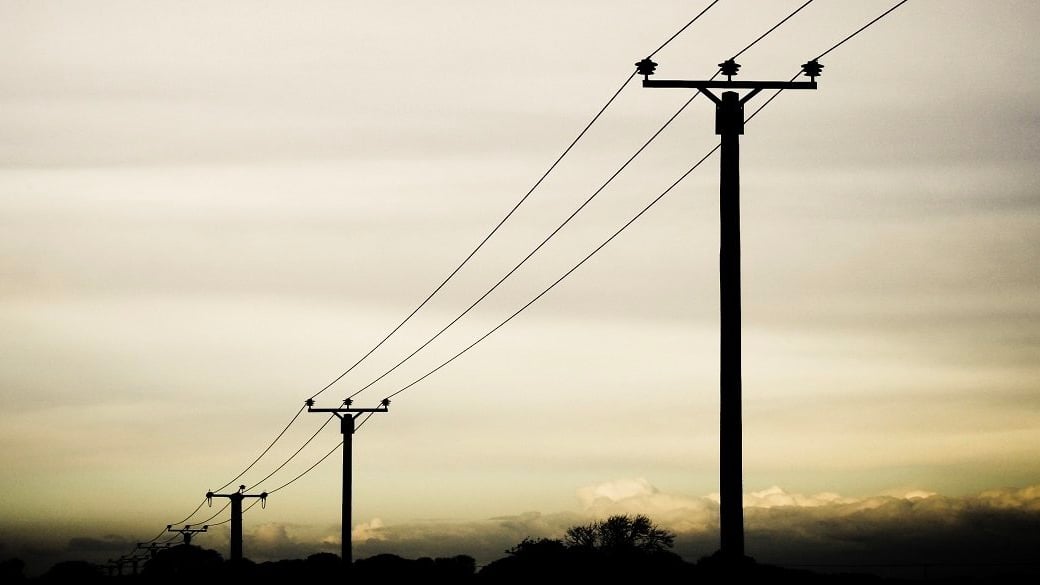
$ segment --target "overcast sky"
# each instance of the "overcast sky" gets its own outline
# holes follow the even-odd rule
[[[311,396],[362,356],[416,306],[517,202],[644,57],[707,5],[708,1],[428,2],[0,2],[0,469],[0,557],[72,543],[62,554],[84,556],[150,538],[246,467]],[[744,460],[746,494],[803,494],[769,504],[826,509],[858,502],[975,501],[988,489],[1017,495],[1009,509],[1038,512],[1040,476],[1040,143],[1038,3],[913,0],[826,57],[818,91],[784,93],[749,124],[742,139]],[[617,509],[654,511],[684,536],[689,558],[712,552],[718,454],[718,160],[712,157],[606,248],[528,310],[458,360],[396,397],[389,413],[375,416],[355,437],[355,517],[361,553],[429,551],[429,542],[456,542],[462,554],[490,530],[507,546],[534,530],[551,536],[571,521]],[[685,90],[643,89],[633,80],[569,156],[452,282],[386,344],[318,399],[330,407],[382,374],[468,306],[601,185],[691,95]],[[412,382],[498,324],[609,236],[715,145],[712,105],[699,97],[610,186],[506,283],[434,343],[356,398],[365,407]],[[797,1],[724,0],[656,56],[659,78],[702,78],[799,5]],[[742,56],[740,79],[783,79],[895,2],[818,0]],[[338,453],[245,519],[252,539],[337,547],[340,465]],[[325,419],[306,413],[242,481],[257,491],[283,485],[329,451],[342,437],[331,424],[291,463],[260,485]],[[502,533],[492,518],[532,518],[553,521]],[[768,557],[766,540],[750,539],[748,554]],[[463,530],[457,542],[429,527]],[[225,551],[219,532],[202,543]]]

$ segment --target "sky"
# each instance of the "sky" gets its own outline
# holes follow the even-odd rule
[[[184,516],[257,457],[304,402],[362,357],[437,286],[525,194],[633,70],[709,2],[570,0],[566,2],[39,2],[0,0],[0,470],[0,557],[28,558],[33,571],[58,558],[112,559]],[[785,92],[749,123],[741,140],[744,478],[749,555],[776,562],[838,557],[863,564],[904,543],[927,559],[961,549],[924,546],[956,538],[926,531],[983,523],[1005,543],[1040,526],[1040,138],[1037,3],[913,0],[825,57],[818,91]],[[550,293],[463,356],[401,393],[353,438],[355,554],[472,554],[485,563],[525,536],[559,536],[568,525],[614,512],[646,513],[679,534],[677,551],[693,560],[717,548],[718,436],[718,158],[712,157]],[[643,89],[632,80],[579,143],[465,267],[391,339],[316,400],[328,408],[372,382],[457,316],[601,186],[691,96],[688,90]],[[498,324],[576,264],[716,145],[711,103],[698,97],[605,189],[512,277],[425,349],[357,396],[355,406],[371,406],[425,374]],[[341,457],[338,453],[246,515],[246,556],[259,559],[338,549]],[[703,78],[802,3],[723,0],[654,56],[661,80]],[[741,79],[788,79],[810,60],[895,3],[816,1],[739,57]],[[306,470],[342,439],[330,424],[288,464],[263,481],[323,424],[323,415],[305,413],[238,483],[269,492]],[[197,542],[227,552],[226,532],[220,527]],[[856,530],[867,553],[845,556],[851,538],[837,529]],[[219,509],[204,507],[188,521],[200,523]]]

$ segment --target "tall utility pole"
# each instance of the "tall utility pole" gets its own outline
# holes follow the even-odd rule
[[[810,82],[778,81],[732,81],[740,66],[731,59],[719,64],[720,72],[727,77],[726,81],[650,80],[657,64],[647,58],[636,64],[638,73],[644,76],[643,86],[651,88],[678,88],[697,89],[716,104],[716,134],[721,136],[720,220],[721,230],[720,255],[720,455],[720,554],[725,561],[740,562],[744,557],[744,542],[742,496],[741,344],[739,136],[744,133],[744,104],[764,89],[816,89],[815,77],[821,74],[822,66],[814,60],[802,65],[803,72],[811,78]],[[742,99],[736,91],[725,91],[717,97],[710,89],[750,89]]]
[[[331,413],[340,419],[343,438],[343,454],[341,520],[341,558],[346,571],[350,571],[352,567],[352,546],[351,539],[352,517],[352,438],[356,428],[355,419],[363,413],[388,413],[389,399],[382,400],[379,407],[373,408],[351,408],[352,400],[348,399],[344,400],[343,406],[338,408],[314,408],[313,398],[305,401],[308,412]]]
[[[212,505],[212,497],[224,497],[230,499],[231,511],[230,560],[241,560],[243,556],[243,526],[242,522],[243,512],[243,499],[248,498],[260,498],[261,505],[265,507],[267,492],[263,492],[259,494],[245,494],[246,485],[240,485],[238,491],[230,494],[216,494],[209,490],[206,494],[207,501]]]
[[[199,533],[203,533],[208,531],[208,525],[204,525],[200,528],[192,528],[192,525],[185,525],[184,528],[174,529],[172,525],[167,525],[167,531],[172,532],[179,533],[183,536],[183,545],[190,545],[194,534]]]

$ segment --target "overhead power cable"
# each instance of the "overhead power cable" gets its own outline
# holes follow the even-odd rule
[[[664,191],[653,200],[637,214],[607,239],[567,272],[517,311],[512,314],[508,318],[476,341],[471,344],[448,360],[437,367],[406,386],[391,394],[387,397],[393,397],[403,392],[434,373],[459,357],[473,347],[478,343],[496,331],[547,293],[569,275],[600,250],[647,211],[676,186],[680,182],[694,170],[699,166],[712,154],[719,148],[718,144],[693,166],[689,169]],[[832,46],[818,56],[817,60],[825,56],[868,28],[907,2],[909,0],[902,0],[883,13]],[[302,473],[298,475],[288,482],[271,491],[270,493],[284,488],[301,478],[330,456],[334,451],[343,445],[340,443]],[[288,428],[298,418],[299,414],[304,409],[301,409],[270,445],[266,448],[256,460],[252,463],[238,476],[232,480],[232,482],[251,468],[264,455],[268,452],[275,442],[282,437]],[[748,117],[746,121],[750,121],[777,97],[783,91],[780,90],[776,92]],[[576,142],[599,116],[606,107],[605,105],[590,124],[586,127],[575,141]],[[754,41],[747,47],[741,50],[737,55],[741,54],[753,45],[761,40],[766,36],[762,35]],[[701,16],[708,9],[716,4],[717,2],[712,2],[707,8],[695,17],[694,21]],[[202,507],[201,503],[185,520],[189,519]],[[621,90],[619,89],[607,104],[608,106],[617,96]],[[338,378],[320,391],[319,394],[327,389],[339,379]],[[795,11],[796,13],[813,0],[809,0]],[[159,539],[164,531],[148,542],[153,542]],[[693,21],[692,21],[679,30],[680,33],[688,27]],[[666,41],[665,45],[673,40],[678,33]],[[656,50],[651,55],[655,54],[665,46],[663,45]],[[631,75],[622,86],[622,90],[631,78]],[[775,26],[765,33],[767,34],[777,27]],[[554,163],[554,167],[563,156],[563,155]],[[568,151],[575,144],[573,143],[568,147]],[[793,13],[783,20],[785,21],[795,13]],[[285,464],[277,468],[280,470]],[[273,473],[263,479],[269,478]],[[543,176],[539,183],[545,178]],[[367,418],[362,423],[366,422]]]
[[[659,52],[676,38],[699,19],[710,9],[716,5],[719,0],[714,0],[699,13],[695,16],[681,28],[651,53],[646,58],[651,58]]]
[[[807,1],[774,25],[757,38],[735,54],[730,60],[734,60],[741,56],[745,52],[785,23],[803,9],[813,2],[815,0],[807,0]]]
[[[301,473],[282,485],[269,491],[268,493],[272,494],[287,487],[307,474],[330,456],[337,450],[343,446],[343,441],[341,441],[321,458]]]
[[[685,109],[701,92],[697,91],[630,157],[597,189],[576,209],[518,263],[463,311],[413,351],[380,375],[348,396],[348,399],[352,399],[383,379],[428,346],[473,309],[517,271],[544,246],[627,168]],[[735,55],[734,59],[754,46],[776,30],[812,2],[814,0],[808,0],[771,27],[742,49]],[[720,73],[716,72],[711,79],[715,79]]]
[[[353,398],[379,381],[392,372],[431,343],[473,309],[521,267],[594,199],[600,193],[660,135],[696,97],[699,92],[693,94],[652,136],[567,218],[538,245],[496,283],[460,314],[415,350],[391,368],[363,387],[351,394],[348,399]],[[741,52],[746,51],[761,41],[805,7],[811,0],[801,6],[746,46]],[[301,452],[304,447],[312,441],[318,431],[310,438],[285,461],[263,479],[251,487],[255,487],[272,476],[284,467]],[[355,430],[360,429],[367,421],[369,417],[365,417]],[[695,21],[709,8],[714,5],[714,1],[691,22]],[[718,75],[718,71],[712,78],[713,79]],[[591,126],[586,126],[586,130]]]
[[[387,396],[389,400],[414,386],[460,357],[521,313],[561,282],[609,243],[659,201],[694,170],[702,164],[712,154],[721,148],[718,144],[659,195],[602,243],[594,249],[574,266],[518,310],[462,350],[410,383]],[[907,1],[903,0],[833,46],[820,55],[825,55],[877,22]],[[746,118],[745,123],[749,122],[776,98],[784,90],[777,91],[755,110],[751,115]],[[803,3],[792,15],[805,7]],[[793,77],[792,81],[800,75],[801,71]],[[775,30],[776,26],[769,31]],[[760,41],[761,37],[754,42]]]
[[[284,435],[304,411],[306,407],[302,406],[280,432],[254,460],[244,469],[240,473],[223,485],[213,491],[221,491],[234,483],[258,463]]]
[[[902,0],[863,26],[847,36],[838,42],[816,57],[816,60],[819,60],[868,28],[907,2],[909,0]]]
[[[545,180],[578,143],[636,75],[633,71],[585,126],[533,185],[493,228],[446,278],[411,312],[376,344],[346,370],[310,397],[312,399],[325,392],[354,369],[384,344],[438,293],[469,261],[487,242]],[[223,489],[237,481],[263,458],[284,435],[306,408],[302,406],[282,430],[244,470],[218,489]],[[717,4],[719,0],[714,0],[649,55],[655,55],[703,16],[706,12]],[[204,500],[192,513],[176,524],[180,524],[190,519],[203,506]],[[155,542],[165,532],[161,532],[148,542]]]
[[[375,345],[353,364],[309,399],[313,399],[323,393],[352,371],[387,341],[436,295],[469,261],[479,251],[545,180],[578,143],[636,75],[633,70],[607,101],[532,186],[493,228],[446,278],[413,310]],[[654,51],[651,55],[655,54],[666,46],[702,16],[720,0],[714,0],[698,14]]]
[[[283,468],[289,463],[306,447],[314,440],[317,436],[335,417],[334,415],[330,415],[326,420],[301,446],[281,464],[263,478],[251,485],[249,489],[253,489],[255,488],[267,480]]]
[[[660,128],[650,136],[636,152],[632,155],[603,183],[521,260],[508,271],[493,285],[464,310],[427,340],[404,358],[370,382],[348,396],[348,399],[352,399],[372,386],[394,371],[425,348],[466,315],[493,292],[517,271],[540,250],[581,212],[655,140],[686,108],[701,92],[695,92],[675,113],[670,116]]]

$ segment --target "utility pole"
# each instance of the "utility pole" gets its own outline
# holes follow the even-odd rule
[[[720,218],[721,236],[719,261],[720,285],[720,555],[727,562],[742,562],[744,558],[744,540],[742,498],[741,340],[739,136],[744,133],[744,104],[764,89],[817,89],[815,78],[820,75],[823,67],[815,59],[802,65],[802,71],[812,80],[808,82],[782,81],[732,81],[740,66],[731,59],[719,64],[720,72],[727,77],[726,81],[649,80],[657,65],[648,58],[637,63],[637,73],[644,76],[643,87],[697,89],[716,105],[715,133],[721,136]],[[724,91],[717,97],[710,89],[750,90],[743,98],[735,91]]]
[[[343,438],[343,455],[341,521],[341,558],[346,571],[350,571],[352,567],[352,546],[351,539],[352,517],[352,438],[356,428],[355,419],[363,413],[383,413],[388,412],[390,399],[383,399],[377,408],[351,408],[352,402],[349,398],[343,401],[343,406],[338,408],[314,408],[313,398],[305,401],[308,412],[331,413],[340,419]]]
[[[207,500],[212,507],[212,497],[222,497],[230,499],[231,511],[230,560],[239,560],[243,559],[243,527],[242,523],[243,511],[243,499],[248,498],[260,498],[262,508],[266,506],[267,491],[259,494],[245,494],[246,485],[240,485],[238,491],[228,494],[217,494],[211,491],[206,492]]]
[[[136,544],[136,549],[142,550],[148,552],[150,558],[154,558],[158,552],[158,551],[167,549],[174,545],[173,543],[167,542],[159,543],[155,542],[147,543],[140,542]]]
[[[204,525],[200,528],[192,528],[191,525],[185,525],[184,528],[174,529],[172,525],[167,525],[167,531],[169,532],[180,533],[183,538],[182,544],[190,546],[193,535],[197,533],[203,533],[208,531],[208,525]]]

